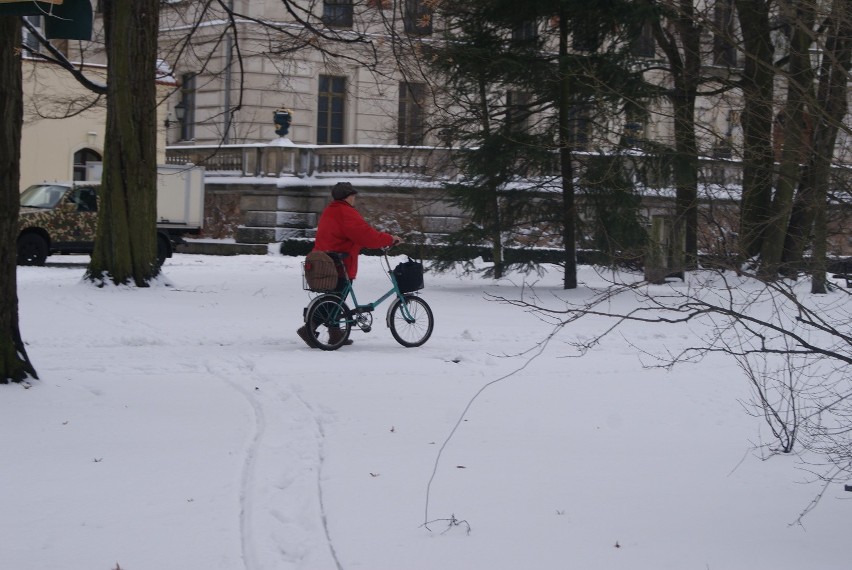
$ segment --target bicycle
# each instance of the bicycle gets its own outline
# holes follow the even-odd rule
[[[366,333],[371,332],[373,323],[373,311],[387,299],[394,298],[386,314],[386,323],[396,341],[408,348],[421,346],[430,338],[434,325],[434,317],[430,305],[415,292],[423,287],[422,264],[415,262],[401,263],[392,271],[387,248],[382,248],[384,262],[392,287],[375,301],[364,304],[359,303],[352,283],[343,267],[341,254],[326,252],[332,259],[338,274],[346,282],[339,291],[325,291],[311,301],[304,311],[305,322],[315,347],[325,350],[336,350],[345,344],[354,325]],[[415,274],[405,274],[405,268],[410,268]],[[352,309],[346,303],[347,298],[351,298]],[[318,291],[308,286],[306,278],[306,290]]]

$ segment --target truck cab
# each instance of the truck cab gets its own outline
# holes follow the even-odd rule
[[[19,214],[18,265],[44,265],[47,256],[53,253],[90,253],[93,249],[97,225],[97,185],[84,183],[46,183],[30,186],[20,196],[21,208]]]

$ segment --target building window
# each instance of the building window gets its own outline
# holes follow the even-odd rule
[[[737,59],[736,46],[734,42],[734,11],[733,0],[717,0],[714,6],[714,15],[715,31],[713,39],[713,64],[719,66],[736,67],[737,63]]]
[[[102,172],[102,156],[94,150],[89,148],[83,148],[74,153],[73,158],[73,181],[82,181],[99,180]]]
[[[320,75],[319,80],[317,123],[317,144],[343,144],[344,127],[345,93],[346,81],[345,77]]]
[[[644,140],[645,125],[637,117],[628,117],[624,125],[622,144],[628,148],[633,148],[640,147]]]
[[[186,73],[181,76],[181,98],[178,104],[182,110],[176,110],[180,127],[180,140],[185,141],[194,140],[195,136],[196,94],[196,79],[197,75],[193,73]]]
[[[646,140],[647,118],[647,114],[645,110],[637,106],[627,105],[625,109],[623,129],[620,144],[625,147],[630,148],[635,148],[642,147]]]
[[[526,133],[529,129],[529,119],[530,113],[529,106],[531,97],[528,93],[517,91],[508,91],[506,98],[506,118],[507,124],[510,130],[517,133]]]
[[[572,24],[572,48],[577,51],[588,52],[596,52],[600,44],[599,23],[590,16],[575,18]]]
[[[632,39],[631,44],[631,54],[636,57],[651,58],[655,56],[655,41],[653,35],[652,26],[650,22],[644,22]]]
[[[323,11],[322,20],[324,24],[330,27],[351,28],[353,24],[353,7],[352,0],[323,0]]]
[[[404,29],[406,33],[414,35],[419,35],[423,36],[432,34],[432,17],[433,13],[426,0],[405,0],[404,17]]]
[[[532,42],[538,38],[538,25],[536,20],[527,20],[522,22],[512,29],[512,40],[519,43],[526,42]]]
[[[36,35],[31,33],[26,27],[22,27],[22,41],[23,47],[31,53],[39,53],[40,51],[39,41]],[[32,24],[32,26],[38,30],[42,31],[42,21],[41,16],[34,16],[23,16],[23,19]]]
[[[589,109],[586,105],[575,105],[569,113],[569,121],[568,144],[571,149],[581,151],[588,150],[589,146],[591,123]]]
[[[414,146],[423,145],[425,133],[424,122],[424,109],[426,90],[426,84],[399,82],[398,128],[398,145]]]

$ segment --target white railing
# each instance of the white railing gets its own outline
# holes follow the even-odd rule
[[[455,178],[459,173],[454,159],[462,150],[437,147],[408,147],[392,145],[311,145],[293,144],[260,143],[233,145],[174,145],[167,147],[166,163],[175,165],[192,164],[206,167],[207,176],[226,177],[260,177],[267,178],[290,177],[338,177],[342,175],[390,179],[409,178],[423,180],[447,180]],[[741,164],[738,160],[703,157],[699,159],[699,183],[726,186],[738,186],[741,182]],[[671,185],[671,172],[668,167],[659,172],[653,172],[646,168],[642,174],[643,180],[634,180],[639,185],[656,188],[665,188]],[[574,156],[578,163],[601,154],[592,152],[576,152]],[[623,155],[631,161],[642,160],[641,153]],[[546,177],[557,175],[558,161],[554,161],[553,172],[541,173]]]
[[[396,177],[403,175],[454,177],[456,172],[451,160],[453,151],[444,148],[422,147],[406,147],[386,145],[354,145],[340,146],[253,144],[240,145],[209,145],[189,146],[175,145],[167,147],[167,164],[181,165],[189,163],[206,167],[208,175],[242,177],[278,177],[287,176],[304,177],[313,176],[358,175],[382,177]]]

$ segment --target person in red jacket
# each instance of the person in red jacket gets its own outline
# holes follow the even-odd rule
[[[342,259],[348,278],[352,280],[357,276],[359,252],[363,248],[383,248],[402,242],[397,236],[376,230],[366,222],[354,206],[357,190],[348,182],[339,182],[332,189],[332,200],[320,216],[313,250],[346,254]],[[306,325],[296,331],[300,338],[309,346],[314,347]],[[341,280],[338,285],[338,291],[345,284],[345,280]],[[345,344],[353,344],[348,338]]]

